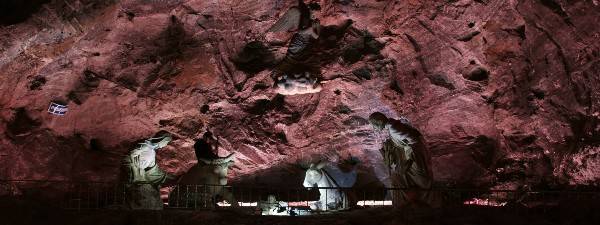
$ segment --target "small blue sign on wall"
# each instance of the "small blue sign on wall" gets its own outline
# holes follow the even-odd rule
[[[65,105],[58,104],[52,101],[48,109],[48,112],[55,115],[61,115],[59,116],[65,115],[68,110],[68,107]]]

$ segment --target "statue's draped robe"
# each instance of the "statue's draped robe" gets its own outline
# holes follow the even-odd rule
[[[276,68],[277,73],[290,74],[294,74],[298,73],[309,72],[313,74],[319,74],[318,63],[312,56],[314,54],[317,42],[317,39],[309,32],[304,32],[302,31],[295,34],[292,38],[288,48],[286,56],[284,59]]]
[[[390,138],[385,141],[381,150],[384,161],[389,170],[393,186],[398,188],[413,189],[421,189],[421,191],[394,191],[393,196],[394,204],[400,206],[416,200],[420,201],[427,204],[432,204],[433,198],[432,194],[427,190],[431,188],[433,180],[432,172],[430,166],[430,159],[422,136],[417,130],[410,126],[395,120],[392,120],[386,127],[390,133]]]
[[[328,165],[323,168],[330,177],[334,180],[336,185],[341,188],[351,188],[355,185],[357,178],[357,172],[354,168],[348,172],[343,171],[337,166]],[[355,204],[356,198],[355,194],[349,189],[347,190],[328,190],[328,193],[333,193],[339,196],[334,204],[327,206],[330,209],[346,209],[350,207],[350,204]],[[330,204],[334,202],[329,201]]]
[[[344,35],[352,22],[349,20],[340,25],[322,26],[322,31],[318,34],[314,33],[313,28],[310,27],[294,34],[289,44],[286,56],[282,62],[277,66],[275,70],[284,74],[292,74],[308,72],[314,76],[320,75],[320,68],[324,61],[332,58],[336,58],[335,54],[332,55],[331,50],[339,47],[339,41]]]
[[[339,187],[345,188],[349,188],[353,187],[356,182],[357,178],[357,173],[354,169],[348,172],[346,172],[342,171],[339,167],[335,166],[328,165],[323,168],[333,179]]]
[[[124,159],[124,167],[126,171],[127,177],[126,187],[127,191],[127,204],[132,209],[159,210],[163,208],[163,203],[160,197],[160,186],[164,183],[167,178],[167,174],[162,170],[159,167],[154,160],[154,149],[136,149]],[[139,155],[141,159],[140,159],[138,164],[134,159],[135,155]]]
[[[327,211],[328,210],[341,210],[349,208],[349,204],[356,203],[356,197],[353,192],[347,193],[351,190],[343,189],[335,189],[338,188],[349,188],[353,187],[357,179],[357,173],[354,167],[351,171],[345,172],[337,166],[328,164],[320,169],[311,169],[321,174],[320,178],[308,178],[308,172],[303,185],[306,187],[311,187],[315,185],[319,187],[319,200],[310,205],[311,210]],[[352,199],[349,199],[348,193],[350,194]],[[332,189],[325,189],[327,188],[334,188]]]

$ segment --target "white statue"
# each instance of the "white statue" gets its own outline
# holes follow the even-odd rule
[[[169,135],[156,138],[151,138],[146,140],[142,143],[139,143],[139,147],[133,150],[124,160],[124,166],[126,170],[127,178],[126,187],[127,185],[127,203],[131,209],[162,209],[162,201],[160,198],[160,187],[167,179],[168,175],[164,171],[160,169],[155,160],[156,156],[156,150],[165,147],[172,139]]]
[[[319,188],[320,196],[319,200],[315,204],[310,206],[311,210],[319,211],[336,210],[349,209],[349,204],[348,197],[345,191],[339,188],[350,188],[355,184],[357,175],[355,167],[349,172],[342,172],[339,168],[327,165],[327,162],[321,162],[317,164],[311,164],[309,168],[307,169],[303,185],[309,189],[316,186]]]

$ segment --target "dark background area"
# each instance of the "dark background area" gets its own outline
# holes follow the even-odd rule
[[[50,2],[50,0],[2,0],[0,3],[0,25],[3,26],[19,23],[24,21],[39,10],[43,4]]]

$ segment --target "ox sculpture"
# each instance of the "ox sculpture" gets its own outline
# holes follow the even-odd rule
[[[227,188],[227,175],[229,167],[234,163],[233,159],[234,155],[233,153],[225,157],[205,158],[198,158],[198,163],[179,179],[177,187],[170,192],[169,201],[170,207],[177,208],[207,208],[216,207],[218,202],[225,200],[233,206],[237,206],[238,204],[233,195]]]

